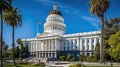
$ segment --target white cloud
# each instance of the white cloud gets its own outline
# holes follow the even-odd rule
[[[48,6],[50,7],[52,3],[52,6],[54,4],[58,4],[59,7],[63,9],[63,12],[69,13],[78,14],[79,10],[77,8],[64,4],[61,3],[56,1],[48,0],[36,0],[34,1],[40,2],[41,5]]]
[[[100,29],[100,22],[98,18],[90,16],[83,16],[81,17],[85,20],[97,29]]]

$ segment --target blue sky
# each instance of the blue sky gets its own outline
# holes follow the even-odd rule
[[[67,27],[66,28],[66,34],[75,33],[84,32],[100,30],[101,29],[101,25],[99,19],[99,18],[94,15],[93,15],[89,12],[89,8],[88,1],[90,0],[14,0],[13,3],[14,6],[18,8],[19,8],[20,12],[22,15],[23,20],[22,21],[23,24],[22,27],[19,27],[15,29],[15,41],[16,43],[16,39],[21,38],[21,39],[26,38],[32,38],[36,37],[37,29],[37,25],[38,21],[41,21],[42,23],[43,24],[39,25],[39,33],[43,33],[43,26],[46,21],[46,18],[51,10],[53,9],[53,5],[56,4],[58,5],[58,8],[62,13],[64,20],[65,23]],[[120,17],[120,3],[119,5],[120,0],[110,0],[111,2],[110,8],[108,10],[105,15],[108,18]],[[5,23],[4,26],[4,30],[3,35],[4,35],[3,37],[7,44],[9,44],[10,47],[12,42],[11,39],[12,39],[11,35],[12,31],[11,32],[12,28],[11,27],[6,25]]]

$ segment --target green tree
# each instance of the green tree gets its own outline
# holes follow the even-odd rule
[[[79,61],[86,61],[86,56],[84,54],[80,54],[79,57]]]
[[[60,56],[60,61],[65,61],[65,56]]]
[[[75,61],[75,60],[74,56],[73,58],[72,58],[68,61],[73,62]]]
[[[26,58],[25,46],[24,48],[23,46],[20,50],[20,57],[21,59]]]
[[[89,2],[90,8],[90,12],[93,14],[97,15],[100,19],[102,26],[101,35],[101,39],[100,52],[100,62],[104,61],[101,59],[103,59],[102,52],[103,48],[102,50],[103,42],[103,35],[104,21],[104,15],[108,8],[109,8],[110,4],[109,0],[90,0]]]
[[[16,42],[20,45],[18,46],[23,46],[23,43],[19,37]]]
[[[7,9],[8,11],[11,6],[12,0],[0,0],[0,16],[1,24],[0,22],[1,27],[0,25],[1,29],[0,27],[1,31],[0,32],[1,39],[0,37],[1,47],[1,67],[3,67],[2,59],[3,61],[2,56],[2,47],[3,35],[3,14],[6,9]]]
[[[69,60],[73,58],[72,54],[68,53],[70,54],[67,54],[66,61],[71,61]]]
[[[16,42],[19,44],[20,49],[19,53],[20,51],[19,56],[21,59],[26,58],[27,58],[29,53],[28,50],[28,45],[25,43],[26,46],[23,46],[23,43],[19,37]]]
[[[111,60],[111,58],[109,54],[108,50],[110,47],[109,43],[108,45],[108,40],[112,34],[114,34],[120,30],[120,18],[112,18],[108,20],[106,18],[104,21],[104,31],[105,31],[107,32],[103,32],[104,37],[103,38],[104,45],[103,48],[104,46],[104,51],[103,52],[105,60],[107,61]]]
[[[5,44],[3,46],[3,57],[6,58],[9,56],[8,53],[9,55],[8,50],[8,46],[9,45]]]
[[[5,22],[8,22],[6,23],[12,27],[12,42],[13,52],[13,56],[14,64],[15,66],[15,61],[14,48],[15,47],[14,40],[14,31],[15,27],[21,26],[22,24],[22,17],[20,13],[19,12],[18,8],[11,7],[9,12],[7,9],[4,14],[4,18]]]
[[[2,56],[3,58],[7,58],[9,56],[8,51],[8,45],[4,42],[6,41],[2,41],[2,47],[3,47],[2,51],[3,55]],[[0,56],[1,56],[1,55],[0,54]]]
[[[101,44],[97,43],[94,51],[94,55],[99,61],[100,55],[100,45]]]
[[[111,35],[108,41],[108,42],[111,47],[109,50],[110,55],[117,61],[120,62],[120,31],[119,31],[115,34]]]
[[[20,52],[19,46],[16,46],[15,49],[15,53],[14,51],[15,58],[19,58],[19,50]]]
[[[28,46],[27,44],[25,48],[26,58],[27,58],[29,53]]]

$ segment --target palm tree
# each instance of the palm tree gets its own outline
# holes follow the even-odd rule
[[[91,13],[96,15],[100,18],[102,26],[101,35],[101,39],[100,52],[100,62],[104,61],[102,60],[103,58],[102,53],[103,39],[103,33],[104,19],[104,15],[108,8],[109,8],[110,4],[109,0],[90,0],[89,3],[90,7],[90,11]]]
[[[2,43],[3,39],[2,41],[3,37],[3,16],[4,10],[6,10],[7,9],[8,11],[11,6],[12,0],[0,0],[0,12],[1,24],[1,30],[0,35],[1,33],[1,39],[0,37],[1,41],[0,39],[1,45],[1,58],[0,56],[1,60],[1,67],[3,67],[3,66],[2,59],[3,61],[2,54]]]
[[[12,40],[13,54],[14,64],[15,66],[15,61],[14,48],[15,47],[14,40],[14,31],[15,27],[21,26],[22,24],[22,15],[20,14],[18,9],[16,8],[11,7],[10,11],[5,11],[4,15],[4,19],[5,21],[8,25],[12,26]]]

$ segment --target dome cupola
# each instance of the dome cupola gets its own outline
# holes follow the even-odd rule
[[[59,10],[58,12],[58,6],[56,4],[53,6],[53,10],[49,13],[49,15],[54,14],[56,14],[62,16],[62,14]]]

